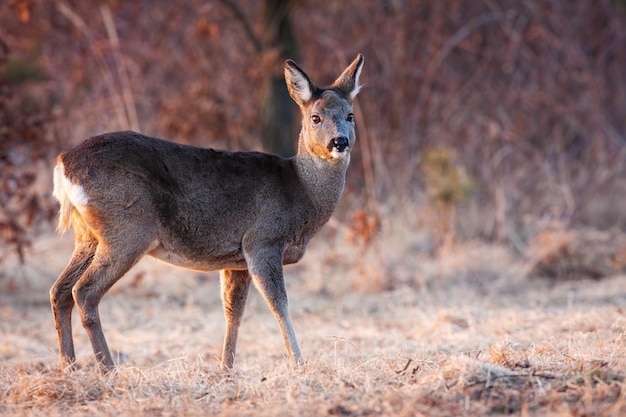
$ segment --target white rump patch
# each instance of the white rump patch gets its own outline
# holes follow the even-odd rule
[[[53,195],[58,201],[62,203],[65,196],[68,199],[74,207],[81,211],[88,205],[88,197],[81,185],[72,183],[65,175],[64,170],[64,166],[62,163],[58,163],[54,170],[54,188]]]

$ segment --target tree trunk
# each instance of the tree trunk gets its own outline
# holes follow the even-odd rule
[[[263,83],[263,101],[261,109],[261,137],[264,150],[286,157],[293,156],[296,150],[297,139],[293,127],[294,114],[296,108],[289,95],[285,83],[281,63],[288,58],[297,59],[297,47],[289,17],[290,11],[299,0],[265,0],[263,12],[263,44],[265,53],[277,58],[272,61],[272,70],[269,70]]]

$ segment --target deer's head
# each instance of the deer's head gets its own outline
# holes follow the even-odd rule
[[[286,60],[284,69],[287,86],[292,99],[297,103],[301,110],[303,119],[298,153],[309,155],[332,161],[338,161],[347,158],[355,140],[355,126],[352,103],[360,89],[359,78],[364,60],[363,55],[359,54],[330,87],[320,88],[291,60]]]

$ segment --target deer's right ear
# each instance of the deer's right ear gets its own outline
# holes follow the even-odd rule
[[[284,68],[285,79],[289,93],[293,100],[301,107],[306,103],[312,99],[313,95],[317,89],[317,87],[299,67],[297,66],[295,62],[291,60],[287,60],[285,63]]]

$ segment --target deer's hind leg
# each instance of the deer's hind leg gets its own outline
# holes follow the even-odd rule
[[[72,294],[83,325],[88,335],[97,359],[105,371],[114,371],[115,365],[111,355],[102,329],[98,306],[103,296],[147,251],[149,245],[131,247],[122,245],[117,249],[104,240],[100,240],[92,261],[88,268],[74,286],[72,290]]]
[[[227,370],[232,368],[234,360],[239,327],[245,308],[251,280],[251,276],[247,270],[222,270],[220,273],[222,292],[222,298],[225,316],[226,328],[221,363],[222,369]]]
[[[93,239],[82,241],[77,240],[76,245],[71,259],[50,290],[50,298],[53,315],[58,336],[62,366],[64,369],[73,367],[76,359],[72,334],[71,316],[74,305],[74,301],[72,293],[72,289],[76,283],[81,277],[92,262],[97,246],[97,242]]]

